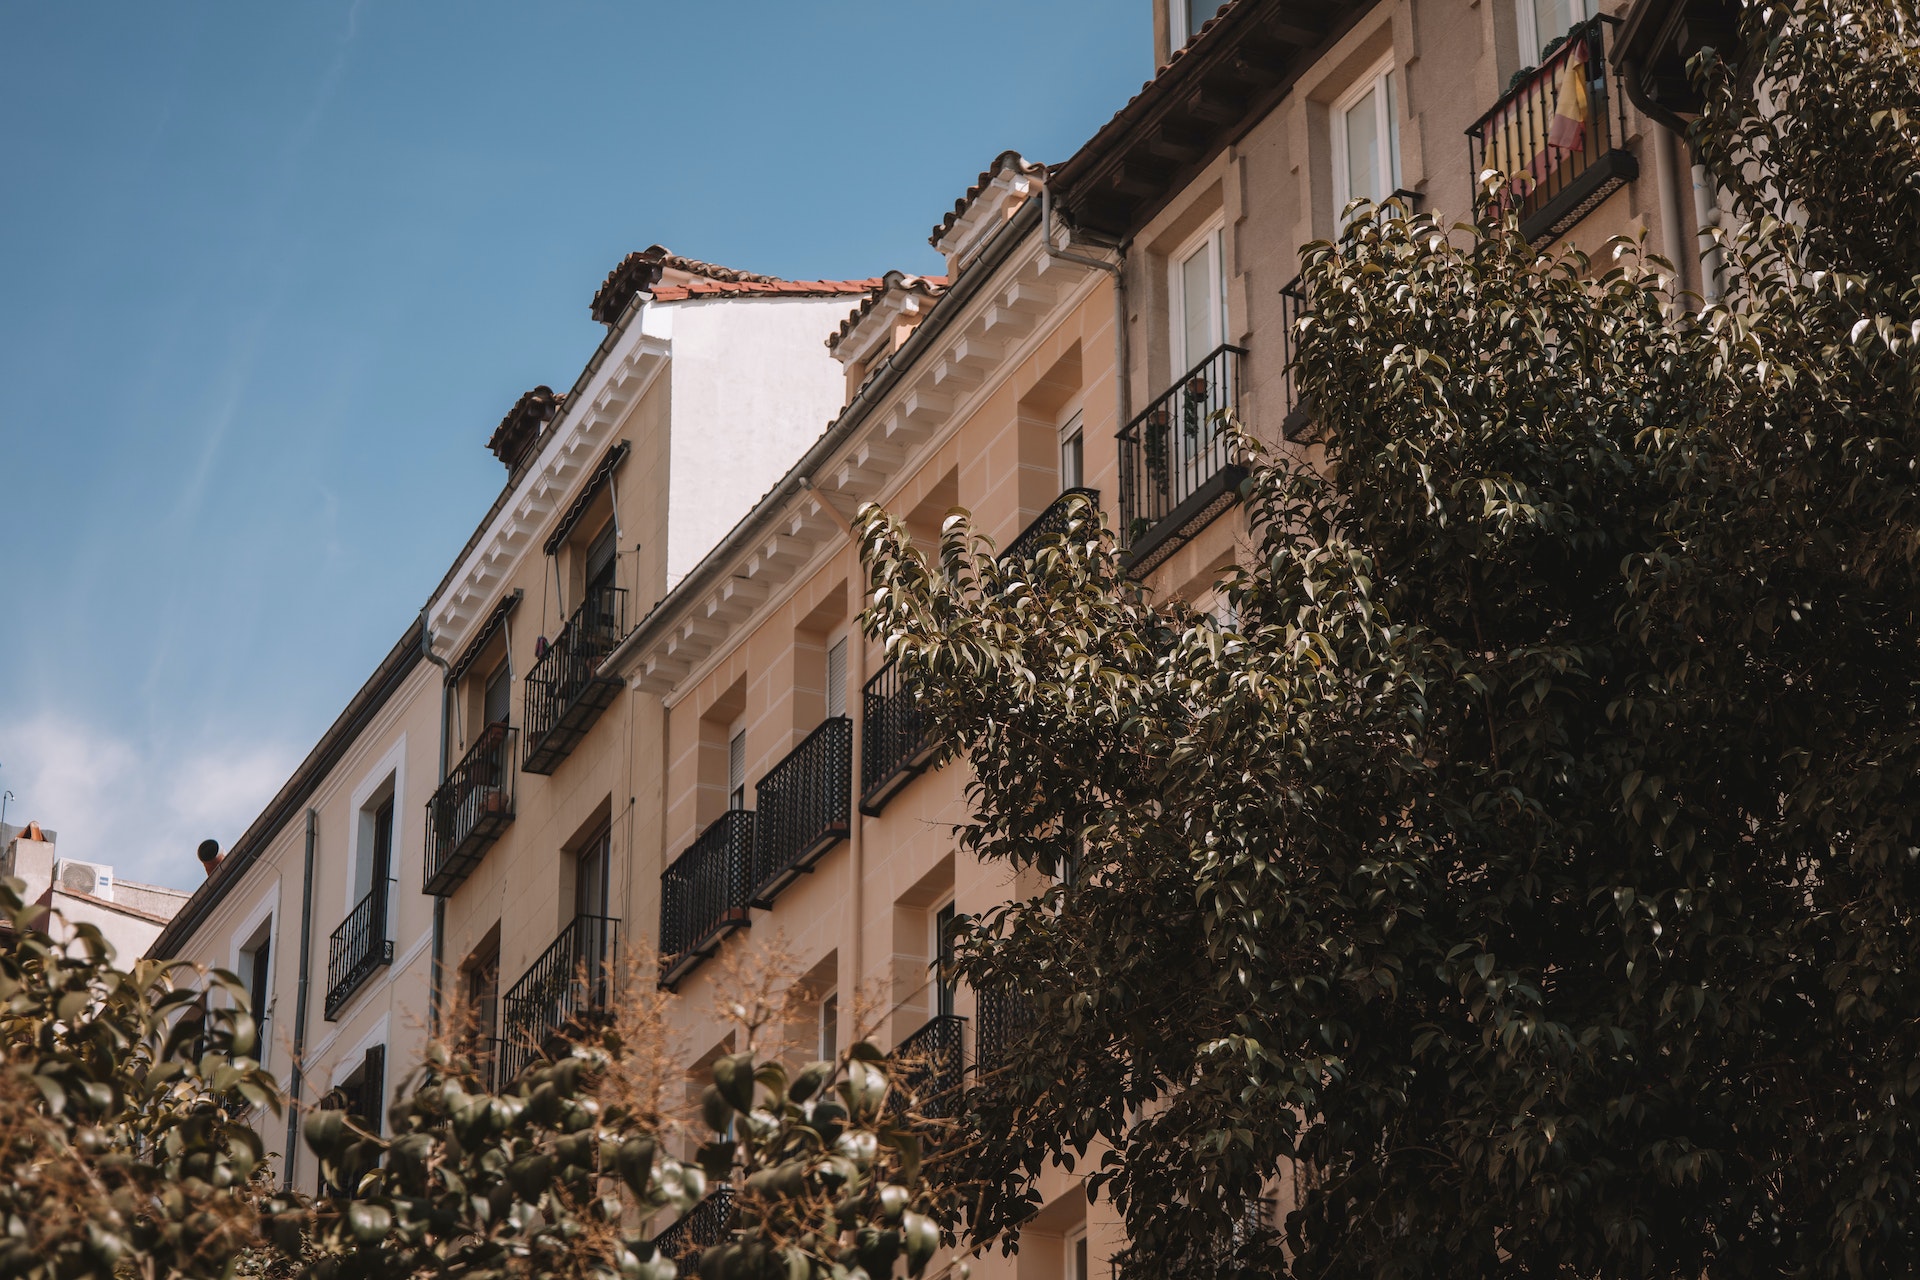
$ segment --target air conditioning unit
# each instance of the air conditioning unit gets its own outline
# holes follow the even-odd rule
[[[74,860],[61,860],[56,878],[60,887],[70,892],[84,894],[108,901],[112,901],[113,871],[110,866]]]

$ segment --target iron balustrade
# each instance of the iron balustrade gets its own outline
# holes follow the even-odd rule
[[[377,878],[366,896],[360,900],[331,935],[329,944],[328,987],[324,1013],[326,1021],[334,1021],[347,1001],[380,967],[393,961],[393,942],[387,935],[387,884],[384,878]]]
[[[558,1038],[586,1026],[609,1007],[618,953],[619,919],[581,914],[574,919],[505,996],[501,1080],[511,1081]]]
[[[909,1111],[928,1119],[943,1119],[952,1117],[964,1079],[964,1041],[965,1019],[955,1015],[936,1015],[899,1043],[894,1052],[896,1093],[894,1104],[897,1111]]]
[[[1084,497],[1097,513],[1099,492],[1090,488],[1078,487],[1066,490],[1057,498],[999,553],[999,559],[1002,564],[1030,558],[1050,537],[1066,534],[1073,512],[1072,498]]]
[[[1621,144],[1627,135],[1624,86],[1617,68],[1610,87],[1605,44],[1617,18],[1604,14],[1572,28],[1563,42],[1467,130],[1472,175],[1494,168],[1508,178],[1496,199],[1519,218],[1521,233],[1533,241],[1548,242],[1564,233],[1614,191],[1637,175],[1637,161]]]
[[[754,885],[750,904],[765,909],[782,888],[849,833],[851,816],[852,722],[848,716],[829,717],[757,783],[755,794],[757,811],[754,851]]]
[[[1233,502],[1246,471],[1234,455],[1221,417],[1239,403],[1240,361],[1247,353],[1243,348],[1223,343],[1119,431],[1121,532],[1130,570],[1141,573],[1157,564]]]
[[[600,666],[625,636],[626,591],[617,587],[598,587],[588,590],[585,599],[525,678],[526,756],[521,767],[528,773],[551,774],[586,734],[620,689],[620,679],[598,675]]]
[[[733,1218],[733,1192],[730,1185],[721,1182],[681,1218],[654,1237],[653,1243],[661,1254],[675,1260],[678,1277],[690,1277],[697,1274],[701,1250],[727,1242]]]
[[[710,953],[727,933],[747,925],[753,881],[754,812],[733,809],[708,826],[662,875],[660,939],[662,958],[661,986],[670,989]]]
[[[864,686],[860,810],[867,815],[877,815],[894,794],[931,764],[939,746],[911,689],[903,684],[896,661],[889,660]]]
[[[424,892],[437,896],[449,895],[479,863],[486,850],[514,819],[514,782],[517,760],[517,730],[503,723],[490,724],[429,800],[424,867]]]
[[[1011,1048],[1034,1029],[1038,1021],[1031,997],[1010,987],[980,989],[976,993],[977,1024],[975,1054],[977,1071],[984,1077],[1006,1066]]]

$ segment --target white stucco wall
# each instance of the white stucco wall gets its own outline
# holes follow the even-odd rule
[[[795,463],[841,409],[847,388],[844,371],[829,353],[824,342],[861,300],[858,294],[819,298],[763,297],[696,299],[650,305],[649,311],[670,313],[672,398],[667,563],[667,588],[673,588]]]

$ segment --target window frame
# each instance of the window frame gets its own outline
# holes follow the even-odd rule
[[[1344,226],[1344,209],[1357,195],[1351,188],[1350,142],[1347,127],[1348,113],[1370,94],[1375,94],[1376,143],[1387,187],[1375,200],[1381,203],[1401,188],[1402,172],[1397,83],[1399,71],[1395,54],[1390,52],[1367,69],[1329,106],[1329,129],[1332,153],[1333,213],[1337,225]],[[1384,86],[1385,93],[1375,93]]]
[[[1168,8],[1169,26],[1169,55],[1186,47],[1198,35],[1198,27],[1219,14],[1220,10],[1226,6],[1218,0],[1169,0]],[[1204,6],[1212,3],[1212,10],[1197,24],[1191,20],[1196,2]]]
[[[815,1028],[816,1038],[815,1049],[819,1060],[837,1061],[839,1049],[838,1009],[838,993],[837,989],[824,992],[818,1003]]]
[[[954,1016],[957,1010],[957,985],[950,973],[952,951],[950,935],[959,918],[956,901],[950,896],[930,909],[928,915],[931,933],[930,952],[930,988],[929,1017]]]
[[[1076,408],[1059,428],[1059,486],[1062,493],[1086,486],[1084,411]],[[1068,464],[1070,446],[1073,464],[1071,477]]]
[[[1088,1272],[1092,1266],[1087,1226],[1084,1220],[1066,1231],[1062,1238],[1063,1251],[1062,1270],[1068,1280],[1089,1280]]]
[[[1515,0],[1516,30],[1516,42],[1519,53],[1518,68],[1536,67],[1543,61],[1542,52],[1547,41],[1566,35],[1566,31],[1547,34],[1539,31],[1535,0]],[[1585,17],[1577,19],[1567,27],[1568,31],[1596,16],[1599,11],[1597,0],[1573,0],[1574,4],[1586,11]]]
[[[746,794],[747,788],[747,757],[746,728],[743,717],[730,726],[727,739],[728,763],[727,790],[727,807],[729,812],[742,811],[747,808]]]
[[[1183,242],[1168,258],[1170,341],[1171,368],[1168,375],[1170,382],[1192,369],[1208,354],[1228,341],[1225,223],[1224,215],[1216,215],[1200,230]],[[1208,301],[1218,328],[1211,345],[1197,353],[1186,350],[1187,324],[1184,267],[1201,251],[1209,254],[1208,278],[1212,295]]]

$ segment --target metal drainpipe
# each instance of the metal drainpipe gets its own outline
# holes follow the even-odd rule
[[[860,810],[861,764],[864,758],[864,715],[853,715],[855,690],[864,702],[865,668],[865,637],[857,619],[848,636],[847,700],[852,726],[851,790],[854,802],[849,842],[850,910],[853,922],[849,960],[853,981],[846,1008],[857,1009],[864,957],[865,902],[864,815]],[[859,576],[858,550],[855,546],[855,576]],[[865,591],[857,591],[857,596],[863,600]]]
[[[1722,256],[1717,243],[1706,239],[1707,233],[1719,223],[1716,188],[1706,167],[1696,156],[1691,168],[1692,188],[1696,225],[1704,245],[1712,245],[1700,254],[1701,292],[1705,301],[1710,304],[1720,300],[1723,289],[1721,276]]]
[[[1657,197],[1662,223],[1662,254],[1669,260],[1680,277],[1676,285],[1676,291],[1685,287],[1686,275],[1686,255],[1681,224],[1682,211],[1675,171],[1676,158],[1672,134],[1665,128],[1655,125],[1650,131],[1652,141]]]
[[[317,812],[310,806],[306,811],[306,819],[302,906],[296,1004],[292,1051],[292,1068],[288,1089],[288,1114],[286,1147],[283,1158],[283,1190],[291,1190],[298,1150],[298,1107],[303,1081],[303,1058],[309,1002],[314,863],[317,838]]]
[[[1053,242],[1053,208],[1048,170],[1046,164],[1022,161],[1022,171],[1037,181],[1041,190],[1042,209],[1040,226],[1043,249],[1049,259],[1095,268],[1109,273],[1112,278],[1115,301],[1116,410],[1119,428],[1124,428],[1131,418],[1130,399],[1128,324],[1124,267],[1125,253],[1124,247],[1115,249],[1119,259],[1113,262],[1056,248]],[[1069,228],[1068,243],[1072,242]]]
[[[436,894],[433,905],[430,965],[429,1035],[438,1034],[443,961],[445,898]],[[451,689],[443,677],[442,704],[440,716],[438,764],[436,790],[445,783],[448,767],[448,748],[447,727]],[[429,661],[440,667],[444,676],[450,675],[450,663],[433,651],[432,635],[427,619],[427,607],[423,606],[421,616],[422,655]],[[511,651],[507,658],[511,665]]]

